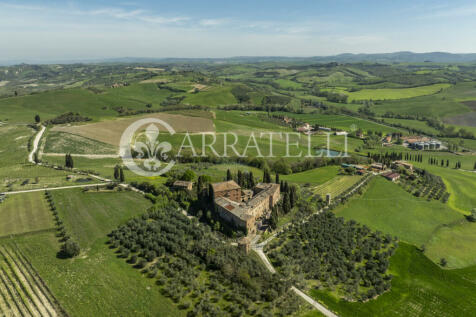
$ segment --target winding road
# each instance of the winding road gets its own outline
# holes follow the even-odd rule
[[[32,145],[33,146],[32,150],[29,154],[28,159],[29,162],[35,164],[34,157],[35,152],[38,150],[38,146],[41,139],[46,129],[45,126],[40,126],[42,127],[38,134],[36,135]]]
[[[256,243],[259,239],[259,235],[254,237],[251,243],[251,247],[254,252],[258,255],[267,269],[272,273],[276,273],[275,269],[267,257],[263,250],[264,247],[277,236],[277,234],[285,229],[290,223],[289,223],[276,231],[269,237],[264,241],[260,243]],[[299,296],[318,310],[323,314],[328,317],[338,317],[336,314],[329,310],[321,304],[310,297],[300,290],[293,286],[292,285],[292,290]],[[369,182],[372,177],[377,174],[374,174],[368,178],[364,179],[353,189],[344,196],[347,197],[351,195],[357,191],[360,187]],[[304,219],[303,222],[305,222],[312,216],[320,213],[324,211],[324,209],[321,209],[313,213]]]

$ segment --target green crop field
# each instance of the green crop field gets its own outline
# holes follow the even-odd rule
[[[87,255],[70,260],[61,259],[56,256],[60,246],[54,233],[43,233],[30,236],[20,237],[12,241],[26,256],[61,304],[70,315],[77,316],[94,316],[127,315],[184,316],[175,307],[171,301],[158,292],[155,283],[151,280],[143,278],[122,259],[117,258],[115,254],[109,250],[106,244],[106,238],[101,238],[89,246]]]
[[[476,301],[476,266],[460,270],[443,270],[427,258],[415,247],[401,242],[395,254],[390,260],[390,267],[389,271],[393,276],[391,290],[375,299],[365,303],[359,302],[347,302],[343,300],[339,300],[327,293],[316,290],[311,291],[312,296],[324,302],[326,306],[336,312],[339,316],[346,317],[388,316],[392,317],[407,316],[411,317],[452,316],[471,316],[474,311],[474,301]]]
[[[313,188],[314,193],[324,197],[328,194],[331,194],[331,198],[338,196],[344,192],[349,188],[358,182],[362,177],[354,175],[355,176],[350,176],[344,175],[346,176],[337,176],[322,184]]]
[[[79,243],[81,247],[86,248],[97,240],[106,236],[112,229],[123,223],[135,215],[142,213],[150,206],[149,201],[145,199],[139,194],[132,192],[97,192],[93,189],[84,193],[79,189],[70,189],[72,190],[53,191],[52,196],[61,219],[64,219],[66,229]]]
[[[426,122],[422,121],[414,120],[399,119],[389,118],[384,118],[384,121],[393,124],[398,124],[406,128],[418,130],[430,135],[438,135],[439,131],[434,128],[429,126]]]
[[[462,215],[454,211],[446,205],[438,201],[430,201],[420,198],[416,198],[408,193],[398,185],[386,180],[382,177],[378,177],[370,182],[369,187],[363,195],[354,197],[345,205],[336,209],[336,214],[347,219],[353,219],[374,229],[396,236],[401,240],[419,246],[428,242],[435,231],[442,226],[458,222],[463,219]]]
[[[54,227],[52,214],[42,192],[33,192],[21,194],[8,195],[4,202],[0,204],[0,237],[6,236],[50,229]]]
[[[453,116],[469,112],[471,109],[460,101],[476,99],[476,91],[474,82],[461,82],[448,88],[437,94],[415,97],[410,99],[392,100],[385,101],[374,108],[378,114],[383,114],[388,111],[401,114],[420,115],[427,117],[441,117]]]
[[[169,90],[161,90],[154,84],[137,84],[128,87],[114,88],[106,89],[104,93],[98,94],[85,89],[73,89],[57,90],[14,98],[14,97],[0,100],[0,108],[2,108],[2,119],[7,119],[14,122],[33,122],[34,117],[37,113],[44,120],[53,118],[61,114],[73,111],[96,120],[110,118],[117,116],[117,112],[113,108],[122,107],[133,109],[147,109],[145,105],[149,103],[157,107],[167,96],[171,94]]]
[[[172,303],[158,292],[152,280],[141,278],[139,273],[108,249],[106,242],[108,233],[134,215],[143,213],[150,203],[140,195],[132,192],[94,192],[82,193],[80,189],[52,192],[60,216],[64,221],[67,230],[82,247],[82,254],[74,259],[63,259],[56,257],[60,245],[54,233],[42,233],[18,237],[13,240],[0,241],[2,243],[15,245],[24,253],[61,304],[71,315],[78,316],[105,315],[158,315],[183,316]]]
[[[476,223],[471,223],[465,220],[460,223],[443,227],[438,229],[426,245],[425,255],[437,263],[439,262],[441,258],[444,258],[448,261],[447,268],[461,268],[476,264]]]
[[[197,105],[216,106],[229,104],[233,104],[237,102],[235,98],[231,92],[232,87],[230,86],[218,87],[211,87],[208,90],[193,94],[187,94],[187,95],[183,102],[187,104]]]
[[[364,89],[354,92],[350,92],[348,93],[350,101],[355,100],[378,100],[399,99],[403,99],[410,98],[438,93],[442,90],[450,87],[450,84],[436,84],[432,85],[410,88],[388,89]]]
[[[114,154],[118,152],[118,149],[112,145],[70,133],[55,131],[51,131],[43,137],[47,140],[43,151],[47,153],[63,153],[86,154]]]
[[[336,177],[340,169],[338,166],[325,166],[327,167],[322,167],[298,173],[294,173],[289,175],[281,175],[280,178],[289,182],[296,183],[307,183],[315,185],[322,184],[327,182]]]
[[[274,81],[281,87],[285,89],[291,88],[294,89],[298,89],[302,88],[302,85],[299,83],[291,80],[285,79],[278,79]]]

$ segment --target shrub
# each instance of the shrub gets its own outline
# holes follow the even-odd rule
[[[80,249],[79,245],[75,242],[73,240],[69,239],[62,245],[60,252],[65,256],[71,258],[76,256],[79,255],[80,251]]]

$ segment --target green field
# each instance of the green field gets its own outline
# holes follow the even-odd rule
[[[438,135],[439,131],[434,128],[429,126],[426,122],[422,121],[414,120],[401,119],[387,118],[383,118],[384,121],[393,124],[398,124],[405,128],[414,129],[419,131],[423,131],[425,133],[429,135]]]
[[[440,227],[461,221],[464,217],[439,201],[430,201],[420,198],[416,198],[408,193],[398,185],[388,181],[382,177],[377,177],[370,182],[369,187],[363,195],[354,197],[346,204],[336,209],[336,214],[347,219],[353,219],[374,229],[396,236],[401,240],[418,246],[425,244],[430,240],[434,232]]]
[[[27,162],[28,154],[28,140],[34,135],[35,131],[23,125],[6,125],[0,127],[0,136],[3,140],[0,144],[0,192],[33,189],[59,186],[72,184],[65,179],[69,172],[57,170],[45,167],[37,166]],[[64,157],[62,159],[64,164]]]
[[[112,315],[154,315],[183,316],[172,303],[158,292],[153,281],[142,277],[125,262],[108,249],[106,234],[133,216],[143,212],[151,204],[138,194],[131,192],[93,192],[83,193],[79,190],[53,191],[52,194],[60,216],[64,221],[67,231],[80,243],[82,250],[80,257],[72,259],[63,259],[56,257],[60,245],[54,233],[39,233],[0,242],[16,246],[24,253],[68,313],[73,316]]]
[[[395,128],[387,126],[377,123],[359,118],[352,117],[344,115],[312,114],[300,114],[278,113],[282,115],[295,118],[301,121],[306,122],[312,125],[318,124],[318,125],[342,130],[350,132],[360,128],[364,131],[383,131],[388,133],[395,132],[402,132],[404,129]]]
[[[93,189],[84,193],[81,189],[72,189],[70,190],[61,190],[52,192],[53,199],[57,208],[60,218],[64,220],[66,231],[70,232],[71,236],[78,240],[81,247],[85,248],[99,239],[103,238],[114,228],[128,220],[133,216],[144,212],[150,205],[149,201],[145,199],[140,195],[133,192],[97,192]]]
[[[224,105],[229,104],[233,104],[237,102],[235,98],[231,92],[232,87],[230,86],[218,87],[214,86],[207,90],[194,94],[187,94],[187,95],[183,102],[187,104],[197,105],[214,106]]]
[[[450,84],[436,84],[432,85],[410,88],[388,89],[364,89],[354,92],[350,92],[348,93],[350,101],[355,100],[378,100],[399,99],[403,99],[410,98],[438,93],[442,90],[450,87]]]
[[[116,117],[118,113],[113,109],[117,107],[123,107],[131,109],[147,109],[145,105],[149,103],[157,107],[171,92],[167,90],[161,90],[154,84],[136,84],[131,86],[112,89],[113,88],[106,89],[104,93],[97,94],[89,90],[77,88],[73,89],[55,90],[42,93],[13,98],[15,97],[0,100],[0,108],[2,108],[2,119],[7,119],[11,122],[33,122],[34,116],[38,113],[42,120],[51,119],[61,114],[73,111],[96,120]]]
[[[474,316],[474,303],[476,299],[476,266],[460,270],[443,270],[429,260],[415,247],[401,242],[395,254],[391,259],[389,272],[394,275],[391,290],[377,298],[366,303],[357,302],[353,303],[337,299],[327,293],[315,290],[311,291],[312,296],[322,301],[340,316],[347,317],[387,316],[392,317],[406,316],[410,317],[433,316]]]
[[[34,192],[7,196],[6,200],[2,203],[0,203],[0,237],[11,235],[33,232],[43,230],[51,229],[54,227],[52,214],[42,192]]]
[[[281,175],[279,179],[285,180],[292,183],[307,183],[315,185],[322,184],[327,182],[336,177],[340,169],[338,166],[325,166],[327,167],[322,167],[302,172],[290,174],[291,175]]]
[[[401,114],[420,115],[427,117],[440,117],[453,116],[471,111],[468,107],[460,102],[464,100],[472,100],[476,99],[476,90],[474,87],[474,82],[461,82],[444,90],[440,93],[432,95],[416,97],[409,99],[393,100],[389,100],[378,105],[373,109],[379,114],[383,114],[388,111]]]
[[[440,228],[432,237],[426,245],[425,255],[426,255],[435,262],[439,262],[441,258],[445,258],[448,261],[447,268],[461,268],[476,264],[476,224],[464,220],[460,223]]]
[[[474,193],[474,189],[476,186],[476,173],[462,171],[450,168],[446,168],[419,163],[417,166],[421,166],[430,172],[443,178],[448,191],[451,194],[447,204],[452,208],[464,214],[468,214],[470,210],[476,206],[476,196]],[[471,165],[471,161],[467,161],[467,165]]]
[[[342,176],[337,176],[322,184],[313,188],[314,193],[319,195],[324,198],[327,194],[331,194],[331,198],[337,197],[359,181],[363,177],[354,175],[353,176],[341,175]]]
[[[294,89],[298,89],[302,88],[302,85],[299,83],[295,81],[284,79],[278,79],[274,81],[281,87],[285,89],[289,89],[290,88]]]
[[[85,154],[117,154],[118,149],[108,144],[77,135],[69,133],[54,131],[49,131],[45,137],[46,141],[45,146],[43,151],[47,153],[62,153]]]

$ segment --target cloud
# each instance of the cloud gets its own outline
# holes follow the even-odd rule
[[[228,19],[203,19],[199,21],[199,24],[202,26],[216,26],[224,24],[228,22]]]
[[[110,8],[103,8],[105,9],[100,9],[86,12],[85,14],[96,16],[100,15],[103,16],[107,16],[112,17],[118,19],[128,19],[136,17],[140,17],[143,13],[145,11],[136,9],[137,10],[131,10],[127,11],[122,9]]]
[[[422,15],[420,18],[452,18],[463,17],[476,16],[476,6],[472,5],[474,6],[464,6],[451,8],[439,6],[433,8],[433,11],[427,14]]]

